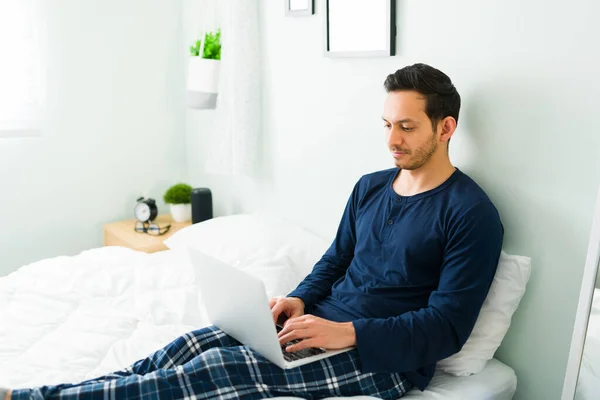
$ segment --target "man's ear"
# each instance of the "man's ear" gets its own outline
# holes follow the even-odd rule
[[[438,129],[440,132],[440,141],[444,142],[448,142],[453,135],[456,129],[457,123],[453,117],[450,116],[445,118],[438,123]]]

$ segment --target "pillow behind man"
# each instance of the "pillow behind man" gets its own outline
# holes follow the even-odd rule
[[[516,310],[525,291],[531,272],[531,258],[515,255],[509,255],[502,251],[494,279],[472,332],[461,351],[437,363],[437,369],[456,376],[467,376],[481,372],[499,347],[510,326],[512,316]]]

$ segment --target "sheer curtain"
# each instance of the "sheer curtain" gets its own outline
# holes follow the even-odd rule
[[[261,132],[261,54],[259,32],[259,7],[258,0],[227,0],[221,2],[221,12],[222,48],[219,92],[215,117],[209,145],[210,150],[206,164],[206,171],[210,173],[254,177],[258,172],[260,136]]]
[[[35,134],[40,128],[42,107],[41,50],[39,46],[37,5],[36,0],[0,0],[0,136],[14,136]]]

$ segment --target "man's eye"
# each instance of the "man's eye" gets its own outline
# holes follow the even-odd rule
[[[384,126],[386,129],[390,129],[391,126],[389,124],[385,124]]]
[[[407,132],[413,131],[415,129],[412,127],[404,127],[403,125],[402,129]]]

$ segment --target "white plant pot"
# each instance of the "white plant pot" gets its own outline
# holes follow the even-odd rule
[[[170,204],[170,211],[174,222],[185,222],[191,220],[191,204]]]
[[[187,89],[187,97],[188,107],[200,109],[212,109],[216,108],[216,104],[219,84],[220,60],[204,59],[200,57],[190,57],[188,66]]]

